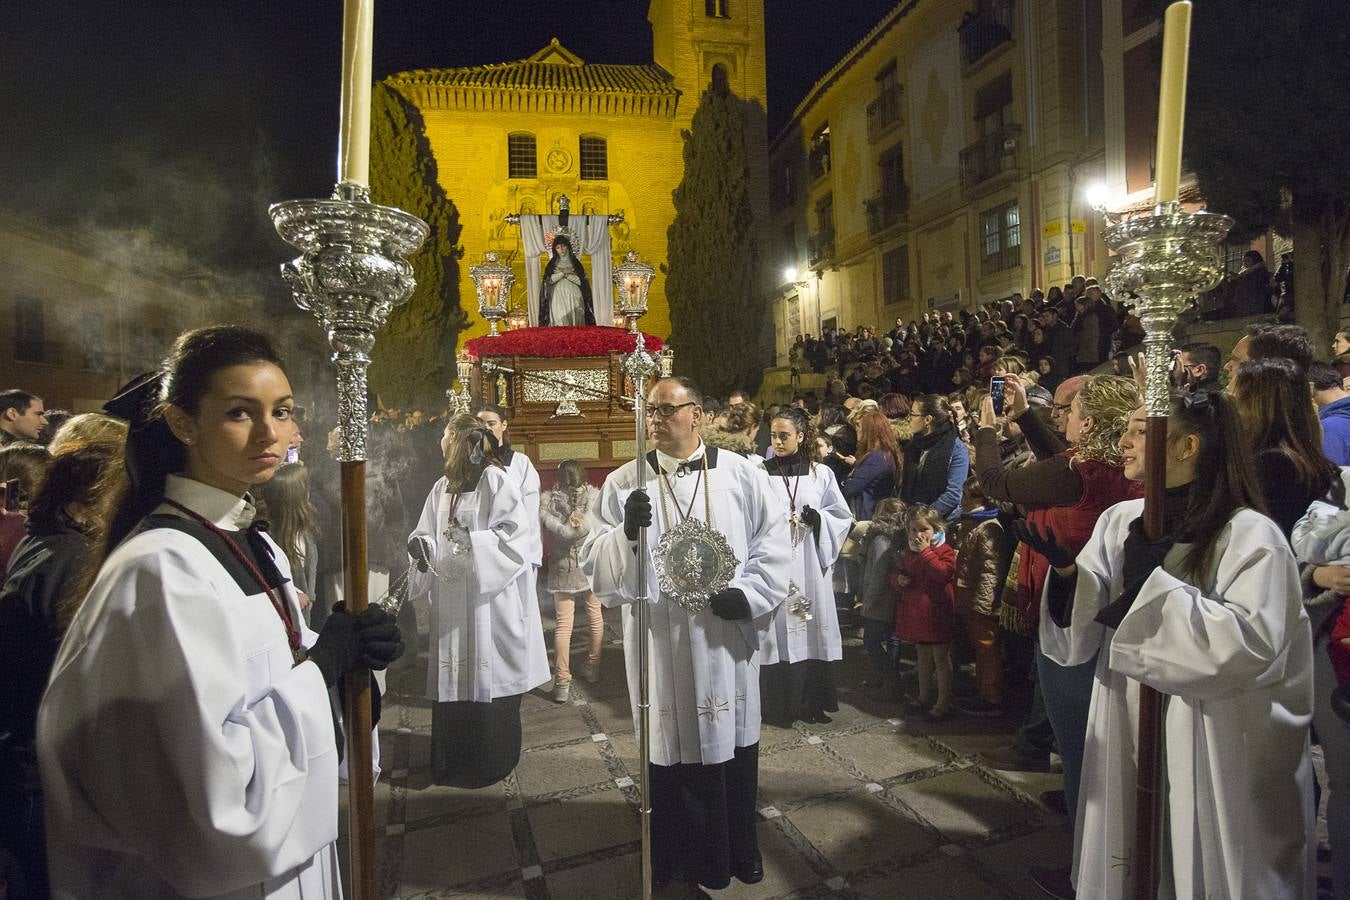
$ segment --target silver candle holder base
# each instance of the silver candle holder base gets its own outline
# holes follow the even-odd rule
[[[1117,297],[1129,292],[1137,296],[1135,310],[1145,331],[1146,405],[1149,416],[1167,416],[1169,403],[1172,331],[1182,313],[1189,308],[1198,294],[1217,285],[1225,273],[1220,248],[1234,222],[1229,216],[1204,212],[1188,213],[1176,202],[1156,206],[1152,214],[1136,216],[1110,225],[1104,232],[1105,244],[1117,255],[1106,281]]]
[[[302,254],[282,267],[282,276],[292,290],[296,305],[313,313],[327,337],[338,371],[339,461],[365,460],[367,372],[376,332],[384,324],[392,310],[406,302],[415,288],[412,266],[406,259],[424,243],[430,229],[422,220],[399,209],[371,203],[367,187],[344,182],[336,186],[332,198],[286,201],[272,205],[268,211],[280,236]]]

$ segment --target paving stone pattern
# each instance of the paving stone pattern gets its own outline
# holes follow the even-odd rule
[[[830,724],[763,729],[760,756],[760,841],[767,875],[757,886],[739,884],[706,895],[731,898],[886,897],[1032,898],[1041,896],[1027,876],[1028,866],[1067,864],[1072,841],[1063,820],[1037,803],[1038,792],[1059,786],[1059,776],[1000,773],[982,764],[977,751],[1009,742],[1014,723],[1006,719],[955,718],[943,723],[903,720],[894,705],[869,703],[856,686],[864,674],[861,646],[850,637],[838,673],[842,706]],[[623,898],[639,896],[639,835],[636,744],[624,683],[622,648],[610,626],[600,682],[590,686],[577,675],[570,704],[554,704],[542,688],[522,701],[524,751],[517,769],[501,784],[470,792],[429,782],[430,703],[424,698],[425,654],[391,674],[381,727],[383,774],[376,789],[380,887],[384,897],[553,898]],[[665,896],[706,896],[677,886]],[[580,673],[581,641],[574,648],[574,672]]]

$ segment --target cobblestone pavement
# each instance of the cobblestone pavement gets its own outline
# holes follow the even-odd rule
[[[1014,724],[1007,719],[956,718],[943,723],[906,723],[893,705],[870,704],[856,686],[863,676],[862,649],[857,639],[849,639],[839,668],[840,708],[830,724],[763,729],[760,754],[760,841],[767,874],[761,884],[708,892],[714,897],[910,897],[1013,898],[1042,896],[1027,878],[1028,866],[1067,864],[1072,843],[1063,819],[1038,804],[1039,792],[1060,786],[1060,776],[999,772],[982,764],[977,752],[1007,743]],[[523,753],[517,769],[501,784],[472,792],[429,783],[430,703],[424,698],[425,654],[391,674],[381,725],[383,773],[375,791],[381,892],[384,897],[585,898],[637,897],[639,879],[636,742],[627,699],[615,611],[607,610],[607,640],[600,683],[591,685],[576,677],[571,703],[555,705],[542,689],[523,698]],[[573,651],[576,672],[584,652],[578,635]]]

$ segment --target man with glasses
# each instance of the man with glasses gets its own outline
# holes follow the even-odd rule
[[[1059,385],[1053,396],[1051,407],[1051,426],[1061,435],[1065,432],[1067,425],[1067,418],[1074,398],[1081,390],[1087,379],[1086,375],[1079,375],[1067,379]]]
[[[19,389],[0,390],[0,446],[20,441],[29,442],[41,442],[43,429],[46,425],[46,413],[43,400],[35,395]]]
[[[686,880],[714,889],[727,888],[732,877],[751,885],[764,877],[755,829],[760,713],[757,656],[775,610],[787,595],[790,548],[785,512],[757,463],[703,444],[698,433],[704,417],[702,396],[690,379],[677,377],[658,380],[647,396],[647,429],[655,449],[609,474],[589,518],[589,535],[582,550],[583,568],[603,604],[622,606],[630,701],[636,717],[639,702],[637,661],[639,636],[634,612],[637,566],[647,567],[651,630],[649,692],[650,697],[653,879],[659,887],[681,870]],[[706,606],[695,613],[661,594],[652,557],[662,534],[690,518],[700,519],[725,536],[739,563],[727,588],[711,595]],[[637,558],[640,529],[647,528],[647,558]]]

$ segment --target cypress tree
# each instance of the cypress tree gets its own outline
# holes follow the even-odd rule
[[[377,336],[370,372],[371,389],[386,407],[439,412],[445,405],[444,394],[455,376],[455,360],[459,335],[469,321],[459,302],[459,261],[464,253],[459,241],[462,228],[458,211],[437,180],[437,164],[428,144],[420,111],[390,85],[381,82],[372,91],[371,190],[373,202],[400,208],[423,219],[431,229],[422,249],[411,258],[417,287],[408,302],[393,312]]]
[[[733,388],[756,389],[763,376],[762,340],[767,304],[760,285],[758,233],[752,203],[747,126],[751,113],[749,105],[720,84],[705,90],[688,130],[683,132],[684,177],[673,194],[675,217],[668,231],[667,295],[670,301],[671,341],[677,372],[692,377],[702,390],[725,398]]]

